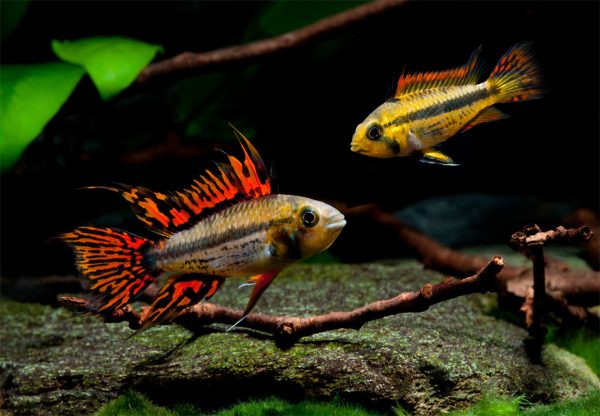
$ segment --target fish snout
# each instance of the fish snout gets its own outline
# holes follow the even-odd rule
[[[350,146],[350,150],[353,152],[360,153],[365,152],[365,149],[362,148],[360,144],[360,140],[357,138],[357,134],[355,133],[352,139]]]
[[[344,215],[338,212],[338,213],[329,219],[328,223],[325,228],[329,230],[340,230],[346,225],[346,221]]]

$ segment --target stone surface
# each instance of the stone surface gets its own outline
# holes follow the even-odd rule
[[[269,336],[241,329],[224,334],[225,326],[213,325],[203,334],[193,334],[177,326],[156,327],[127,340],[132,331],[124,324],[105,324],[93,317],[74,317],[66,310],[2,300],[0,308],[0,365],[2,389],[1,408],[19,414],[88,414],[130,387],[142,391],[159,404],[189,401],[210,408],[231,403],[240,399],[273,395],[292,400],[306,398],[327,399],[335,396],[388,412],[393,405],[400,405],[417,415],[433,415],[445,410],[463,408],[480,398],[485,390],[524,396],[532,402],[550,402],[573,397],[600,386],[600,382],[581,359],[553,345],[546,346],[543,365],[532,365],[525,355],[522,341],[527,335],[525,330],[483,314],[481,295],[472,295],[440,304],[423,313],[398,315],[367,324],[360,331],[342,330],[316,335],[302,340],[288,350],[279,350]],[[392,264],[340,265],[297,265],[281,275],[258,303],[257,312],[307,316],[333,310],[348,309],[443,279],[442,275],[422,269],[417,263],[411,261]],[[224,305],[243,307],[249,293],[248,288],[237,290],[237,281],[231,281],[213,300]]]

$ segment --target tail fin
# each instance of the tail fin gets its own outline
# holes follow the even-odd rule
[[[72,247],[76,255],[76,263],[81,274],[85,278],[84,287],[97,295],[89,304],[90,310],[96,312],[107,312],[121,308],[139,296],[147,286],[155,280],[160,271],[154,268],[148,254],[148,249],[154,244],[150,241],[124,231],[109,228],[79,227],[72,232],[64,234],[60,237]]]
[[[542,79],[540,70],[534,60],[531,50],[531,43],[521,43],[514,46],[505,53],[500,59],[487,81],[491,89],[498,97],[498,102],[515,102],[536,99],[541,97],[542,93]]]

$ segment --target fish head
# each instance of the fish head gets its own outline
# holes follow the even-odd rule
[[[276,237],[275,243],[279,248],[278,252],[285,253],[287,258],[291,260],[298,260],[310,257],[329,248],[341,232],[346,223],[344,215],[335,208],[323,202],[299,196],[291,196],[290,210],[285,213],[291,217],[286,226]]]
[[[393,123],[394,119],[395,110],[397,106],[395,102],[388,101],[377,108],[361,123],[357,126],[351,142],[351,151],[373,157],[380,158],[388,158],[400,156],[406,156],[404,149],[408,132],[403,127]]]

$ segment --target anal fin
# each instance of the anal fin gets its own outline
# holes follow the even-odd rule
[[[419,161],[423,163],[436,164],[447,166],[459,166],[459,164],[455,163],[452,158],[437,150],[432,148],[422,149],[423,157]]]
[[[460,132],[464,132],[470,129],[475,126],[503,119],[509,117],[503,113],[499,110],[494,107],[488,107],[480,112],[463,127]]]
[[[198,303],[204,298],[208,299],[214,295],[224,282],[224,278],[216,276],[197,274],[185,274],[171,277],[154,298],[152,304],[145,312],[143,316],[144,323],[140,331],[162,322],[173,320],[185,309]]]

